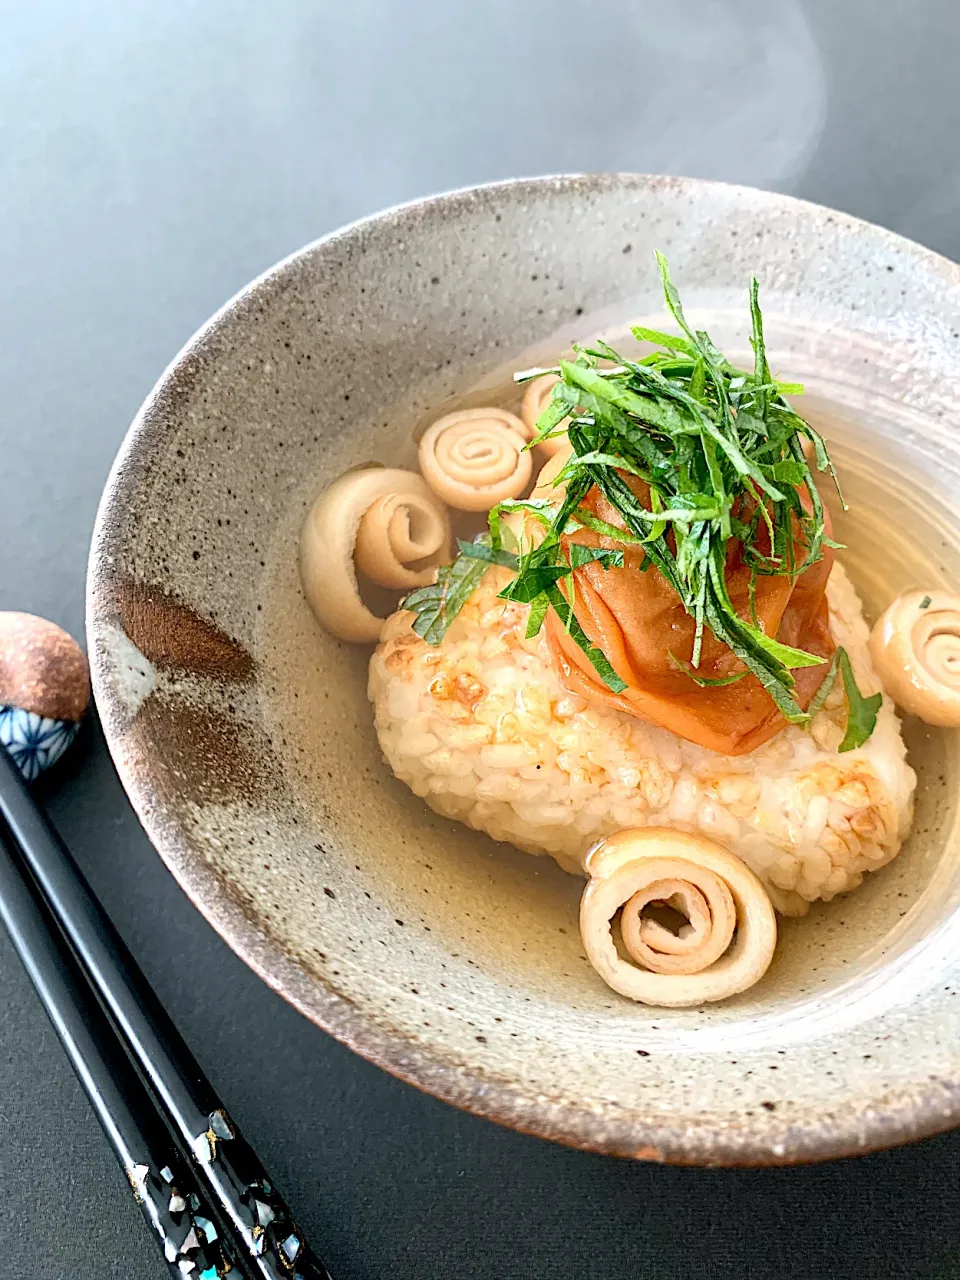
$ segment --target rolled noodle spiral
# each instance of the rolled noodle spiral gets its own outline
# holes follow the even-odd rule
[[[533,438],[536,433],[536,423],[551,398],[552,389],[561,380],[557,374],[548,374],[534,379],[528,384],[521,406],[521,416],[529,433],[529,438]],[[550,457],[566,446],[567,440],[565,434],[552,437],[541,442],[538,447],[544,455]],[[569,421],[565,417],[558,426],[557,431],[564,431],[564,424]]]
[[[562,502],[565,487],[554,483],[574,452],[568,440],[565,439],[559,442],[560,447],[548,459],[539,471],[531,497],[553,501],[558,505]]]
[[[903,710],[916,715],[930,725],[960,727],[960,598],[941,591],[916,590],[898,596],[877,622],[870,637],[870,650],[874,665],[885,689]]]
[[[619,993],[643,1004],[670,1007],[694,1006],[726,998],[755,984],[767,972],[778,937],[774,910],[760,881],[739,858],[705,837],[667,829],[641,828],[614,834],[595,845],[584,862],[590,878],[581,900],[580,930],[588,958],[603,980]],[[668,904],[688,920],[677,935],[656,920],[643,917],[641,912],[652,902]],[[629,960],[619,955],[610,926],[621,907],[621,938]]]
[[[524,449],[532,435],[516,415],[500,408],[477,408],[454,412],[438,420],[424,433],[419,445],[419,461],[422,474],[432,490],[450,506],[463,511],[488,511],[500,501],[521,497],[529,484],[532,473],[532,454]]]
[[[354,560],[357,569],[372,581],[382,586],[407,590],[430,583],[438,561],[437,556],[448,548],[450,533],[449,520],[443,508],[423,485],[423,492],[391,492],[376,500],[362,516],[357,532]],[[428,568],[411,569],[410,565],[432,561]]]
[[[450,524],[446,510],[421,477],[412,472],[382,468],[345,473],[319,496],[304,523],[300,545],[300,572],[305,594],[319,622],[337,637],[360,644],[378,641],[384,620],[371,612],[360,598],[356,569],[378,585],[408,590],[432,582],[437,566],[450,559]]]
[[[566,438],[561,444],[561,449],[547,458],[538,472],[530,495],[530,499],[542,499],[558,505],[562,502],[565,490],[565,485],[555,486],[554,482],[570,458],[573,450]],[[544,526],[539,519],[524,511],[515,511],[503,517],[503,524],[511,529],[518,541],[530,545],[539,545],[543,540]]]

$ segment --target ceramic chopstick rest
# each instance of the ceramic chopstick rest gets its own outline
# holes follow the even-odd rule
[[[0,611],[0,743],[7,749],[27,781],[32,781],[44,770],[56,762],[72,742],[89,703],[90,683],[86,658],[76,641],[60,627],[38,616],[20,612]]]

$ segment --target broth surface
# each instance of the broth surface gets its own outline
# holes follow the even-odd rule
[[[404,922],[396,945],[407,945],[409,920],[422,943],[483,974],[508,1008],[521,1014],[524,1000],[556,1001],[585,1013],[596,1035],[614,1035],[637,1011],[604,988],[582,955],[576,912],[583,882],[560,871],[549,857],[532,857],[435,815],[394,776],[380,755],[365,691],[368,652],[339,644],[320,632],[299,595],[294,548],[299,514],[327,479],[310,476],[290,504],[290,520],[273,547],[273,595],[264,613],[263,652],[273,672],[263,709],[275,743],[318,822],[334,824],[338,840],[379,854],[363,856],[363,883],[376,879],[386,912]],[[709,1011],[656,1010],[658,1025],[674,1044],[695,1036],[699,1047],[720,1046],[758,1047],[809,1034],[808,1018],[832,1028],[872,1013],[890,964],[904,970],[903,984],[922,983],[922,966],[915,956],[960,903],[959,869],[941,857],[955,827],[959,778],[957,734],[908,719],[904,726],[910,761],[919,776],[913,832],[896,859],[849,896],[814,905],[805,919],[780,921],[781,939],[772,968],[755,989]],[[790,358],[778,357],[776,338],[768,341],[776,376],[804,381],[809,391],[796,406],[828,440],[849,509],[843,512],[826,475],[820,487],[834,517],[836,538],[848,548],[839,554],[862,597],[869,622],[903,589],[960,584],[960,538],[947,494],[933,493],[908,448],[913,412],[897,398],[822,377],[822,364],[804,358],[803,351],[817,346],[809,333],[793,326]],[[423,408],[398,406],[392,413],[388,448],[358,432],[357,457],[416,468],[415,440],[430,422],[456,408],[495,404],[518,411],[523,392],[513,381],[513,370],[551,364],[575,335],[569,328],[484,375],[463,392]],[[707,328],[734,362],[746,362],[738,312],[693,313],[695,324]],[[625,354],[639,350],[620,311],[577,325],[584,341],[600,334]],[[363,780],[363,803],[324,804],[332,769]],[[858,345],[835,355],[839,369],[855,368],[866,358]],[[459,537],[472,536],[485,523],[482,517],[461,516],[456,520]],[[642,323],[673,328],[662,316],[643,316]],[[768,333],[777,335],[777,316],[769,314]],[[439,987],[428,999],[444,1003]]]

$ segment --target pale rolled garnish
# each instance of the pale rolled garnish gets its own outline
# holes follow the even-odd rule
[[[559,504],[562,500],[565,486],[555,486],[555,481],[573,454],[572,447],[567,439],[559,441],[560,448],[555,452],[551,456],[539,471],[531,497],[553,501]]]
[[[554,482],[574,452],[568,440],[563,439],[560,450],[548,458],[539,471],[529,498],[548,501],[559,506],[563,499],[566,485],[555,486]],[[503,524],[511,529],[518,542],[539,545],[544,536],[544,525],[529,512],[515,511],[503,517]]]
[[[945,727],[960,727],[960,598],[941,591],[915,590],[898,596],[879,619],[870,635],[870,651],[874,666],[886,692],[905,711],[917,716],[928,724]]]
[[[449,517],[445,509],[421,477],[405,470],[375,468],[349,472],[335,481],[317,498],[303,526],[300,543],[300,575],[305,594],[320,624],[341,639],[357,643],[376,643],[385,620],[375,615],[361,600],[356,569],[379,585],[407,589],[432,583],[437,567],[451,558]]]
[[[532,473],[532,454],[524,449],[532,435],[516,415],[504,409],[491,407],[460,410],[444,416],[427,429],[419,442],[419,463],[422,474],[433,491],[450,506],[463,511],[486,512],[501,501],[521,497],[529,485]]]
[[[581,899],[580,929],[587,956],[599,975],[617,992],[642,1004],[667,1007],[697,1006],[729,997],[754,985],[768,969],[778,940],[775,912],[762,883],[744,863],[720,845],[704,836],[657,828],[639,828],[618,833],[599,842],[589,851],[584,864],[590,878]],[[652,902],[665,903],[687,919],[678,934],[640,913]],[[616,947],[610,925],[621,908],[620,936],[629,959],[624,959]]]
[[[550,400],[553,387],[561,380],[557,374],[546,374],[530,381],[525,392],[521,407],[521,416],[532,440],[536,432],[536,423]],[[562,434],[541,441],[538,447],[544,456],[551,457],[567,445],[566,435]],[[564,418],[555,430],[563,431],[568,419]]]
[[[363,514],[357,531],[354,559],[357,570],[374,582],[385,587],[409,590],[432,582],[435,568],[448,553],[450,542],[450,524],[446,510],[420,479],[411,473],[396,473],[411,476],[405,491],[391,492],[376,500]]]

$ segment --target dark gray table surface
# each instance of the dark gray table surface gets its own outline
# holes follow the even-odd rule
[[[615,168],[681,172],[771,186],[852,211],[960,257],[960,11],[955,0],[617,0],[354,0],[341,4],[304,0],[0,0],[0,532],[3,606],[42,613],[81,633],[86,547],[102,482],[132,414],[171,355],[215,307],[270,262],[338,224],[402,199],[466,183],[535,172]],[[946,1277],[960,1275],[960,1136],[851,1162],[779,1171],[697,1171],[638,1166],[564,1150],[463,1115],[378,1072],[309,1025],[249,973],[189,905],[141,833],[92,724],[72,757],[42,788],[55,820],[238,1121],[257,1146],[338,1279],[430,1278]],[[0,941],[0,1276],[33,1280],[151,1280],[165,1273],[91,1113],[6,940]]]

